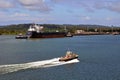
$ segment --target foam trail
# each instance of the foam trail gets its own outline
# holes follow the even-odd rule
[[[65,62],[61,62],[60,63],[59,58],[54,58],[52,59],[47,60],[32,62],[20,64],[14,64],[4,65],[0,65],[0,74],[4,74],[17,71],[26,69],[33,68],[33,69],[36,68],[42,68],[56,66],[67,64],[80,62],[78,61],[80,60],[76,59]]]

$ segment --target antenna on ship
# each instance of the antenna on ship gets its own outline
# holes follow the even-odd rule
[[[67,30],[65,25],[64,28],[65,33]]]
[[[64,26],[64,30],[66,31],[66,26]]]
[[[67,50],[68,51],[70,51],[69,47]]]

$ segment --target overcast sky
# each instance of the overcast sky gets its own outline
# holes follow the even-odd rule
[[[33,23],[33,22],[41,24],[90,24],[107,25],[111,25],[120,26],[120,0],[0,0],[0,25],[13,24],[29,23]]]

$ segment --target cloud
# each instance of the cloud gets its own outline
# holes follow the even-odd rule
[[[87,0],[83,0],[85,1],[81,1],[80,4],[85,10],[89,11],[93,11],[105,9],[111,11],[120,13],[120,1],[118,0],[91,0],[90,2]]]
[[[100,2],[98,4],[98,1],[95,5],[95,8],[98,9],[106,9],[112,11],[119,12],[120,14],[120,1],[108,1],[104,2],[106,1],[102,2],[104,1]]]
[[[52,18],[48,15],[47,14],[45,15],[46,14],[38,15],[31,15],[28,13],[26,13],[22,12],[24,13],[20,12],[22,13],[18,12],[9,14],[6,12],[0,12],[0,25],[2,24],[6,24],[9,23],[9,24],[13,23],[11,24],[16,23],[14,24],[19,23],[29,23],[33,22],[38,23],[42,23],[52,20]]]
[[[19,0],[19,3],[25,8],[29,10],[35,10],[43,12],[48,12],[52,10],[50,6],[47,5],[49,4],[46,4],[44,0]]]
[[[9,8],[11,8],[15,5],[10,2],[6,0],[0,0],[0,9]]]
[[[70,0],[72,1],[68,0],[50,0],[57,4],[59,4],[63,5],[63,3],[65,7],[66,6],[73,7],[77,9],[82,9],[83,8],[85,10],[93,12],[97,10],[104,9],[111,11],[118,12],[120,13],[120,0]]]
[[[55,22],[62,23],[97,23],[104,23],[109,22],[110,24],[114,21],[114,23],[119,24],[120,14],[119,16],[120,10],[120,0],[0,0],[0,22],[11,22],[11,23],[16,21],[21,22],[31,22],[35,21],[45,23],[57,23]],[[103,16],[99,17],[101,13],[99,12],[103,12],[104,10]],[[44,13],[49,13],[47,14],[42,14]],[[113,13],[113,12],[117,12],[118,13]],[[66,17],[65,19],[63,18]],[[107,10],[107,14],[106,12]]]
[[[91,1],[87,0],[50,0],[56,4],[59,4],[70,7],[71,9],[71,7],[76,9],[80,9],[79,10],[84,8],[85,10],[89,11],[93,11],[93,9],[94,1],[92,0]]]
[[[68,6],[70,10],[71,9],[74,8],[80,10],[80,9],[84,9],[84,10],[93,12],[97,10],[100,10],[105,9],[111,11],[117,12],[120,13],[120,0],[90,0],[92,1],[86,0],[0,0],[0,9],[6,9],[19,7],[21,5],[22,8],[23,6],[23,9],[26,9],[34,11],[34,10],[36,11],[45,12],[49,12],[55,9],[55,6],[53,5],[58,4],[62,6]],[[16,4],[17,2],[17,6]]]
[[[113,11],[120,12],[120,2],[115,2],[117,3],[114,3],[110,6],[107,7],[107,8]],[[109,7],[110,7],[110,8],[109,8]]]
[[[20,10],[21,8],[25,10],[26,9],[34,11],[47,12],[51,11],[52,9],[50,5],[49,7],[49,3],[46,3],[45,0],[0,0],[0,9],[4,9],[2,10],[7,9],[8,11],[10,7],[12,9],[16,9]]]
[[[38,4],[42,4],[43,2],[43,0],[19,0],[20,3],[25,6],[30,6]]]
[[[107,17],[106,20],[108,21],[112,21],[112,18],[111,17]]]
[[[29,17],[29,15],[24,13],[19,13],[9,14],[8,16],[8,13],[2,12],[0,12],[0,16],[1,20],[0,21],[4,21],[2,22],[7,21],[20,20],[25,20],[25,18]],[[24,18],[23,19],[23,17],[24,17]]]
[[[29,15],[30,14],[20,13],[17,12],[11,15],[13,17],[28,17]]]
[[[6,15],[6,13],[4,12],[0,12],[0,18],[4,18]]]
[[[89,20],[92,19],[88,16],[85,16],[84,18],[85,20]]]

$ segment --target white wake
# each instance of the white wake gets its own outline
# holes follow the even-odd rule
[[[28,69],[41,68],[49,67],[63,65],[65,64],[76,63],[80,61],[78,59],[74,59],[66,62],[61,62],[60,63],[59,58],[55,58],[47,60],[32,62],[20,64],[14,64],[4,65],[0,65],[0,74],[3,74],[17,71],[22,70]]]

